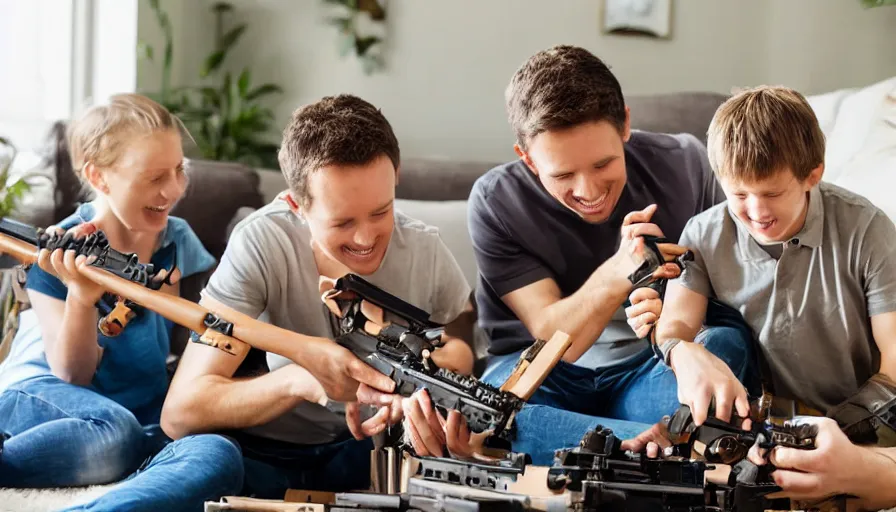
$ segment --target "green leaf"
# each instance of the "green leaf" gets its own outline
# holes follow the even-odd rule
[[[247,97],[251,76],[249,69],[248,68],[243,70],[238,80],[238,84],[239,94],[241,98]]]
[[[226,54],[233,45],[238,41],[240,37],[247,28],[247,24],[242,24],[236,27],[235,27],[222,36],[218,49],[220,51]]]
[[[267,83],[269,84],[264,84],[254,89],[247,94],[245,99],[248,101],[252,101],[263,96],[270,94],[277,93],[279,94],[283,92],[282,88],[274,84]]]
[[[203,99],[207,103],[215,107],[221,107],[221,100],[220,95],[217,89],[212,87],[201,87],[199,90],[201,94]]]
[[[896,5],[896,0],[861,0],[862,5],[866,8],[870,8],[888,5]]]
[[[217,51],[208,56],[200,72],[200,76],[204,78],[208,77],[212,72],[218,69],[223,61],[225,56],[225,52],[221,51]]]
[[[364,56],[370,48],[382,40],[376,36],[368,36],[366,37],[360,37],[355,40],[355,45],[358,56]]]

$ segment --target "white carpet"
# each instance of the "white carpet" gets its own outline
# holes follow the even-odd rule
[[[63,508],[92,500],[108,491],[114,484],[96,486],[67,488],[45,489],[24,489],[0,488],[0,512],[50,512],[59,510]]]

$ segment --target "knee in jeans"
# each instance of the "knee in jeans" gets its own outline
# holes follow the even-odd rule
[[[186,462],[190,467],[205,468],[215,485],[208,487],[214,489],[212,495],[216,497],[239,494],[243,487],[244,475],[244,466],[241,450],[236,442],[225,436],[214,434],[200,434],[186,437],[178,441],[179,446],[177,452],[183,456]]]
[[[85,466],[78,472],[86,484],[113,482],[123,479],[136,469],[147,456],[144,440],[144,433],[141,425],[130,411],[122,407],[104,410],[82,420],[96,427],[99,434],[91,438],[84,447],[85,456],[82,460]]]

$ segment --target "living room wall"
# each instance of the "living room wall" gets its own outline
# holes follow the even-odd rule
[[[896,52],[892,51],[896,29],[896,6],[866,10],[855,0],[674,0],[671,40],[605,35],[599,31],[600,0],[453,0],[449,2],[398,0],[388,1],[386,71],[366,76],[355,58],[338,58],[336,28],[324,22],[330,10],[319,0],[231,0],[237,10],[236,18],[250,25],[231,57],[232,69],[250,65],[256,82],[273,81],[284,86],[285,92],[277,101],[277,125],[282,127],[295,107],[325,95],[343,92],[356,93],[382,108],[398,134],[405,155],[494,161],[512,157],[512,138],[503,109],[503,91],[513,71],[533,52],[560,42],[585,46],[611,64],[628,95],[697,90],[729,93],[732,87],[769,83],[786,84],[810,94],[869,84],[896,75]],[[195,83],[198,68],[212,46],[213,20],[207,9],[212,1],[162,0],[172,17],[176,42],[174,84]],[[160,46],[156,21],[144,0],[140,0],[138,37]],[[158,71],[141,64],[138,70],[138,86],[151,87],[158,83]]]

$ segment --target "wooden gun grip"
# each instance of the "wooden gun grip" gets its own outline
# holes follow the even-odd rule
[[[521,365],[507,379],[500,389],[511,393],[524,400],[529,399],[543,382],[571,345],[572,341],[569,335],[561,331],[557,331],[544,345],[530,363]]]

